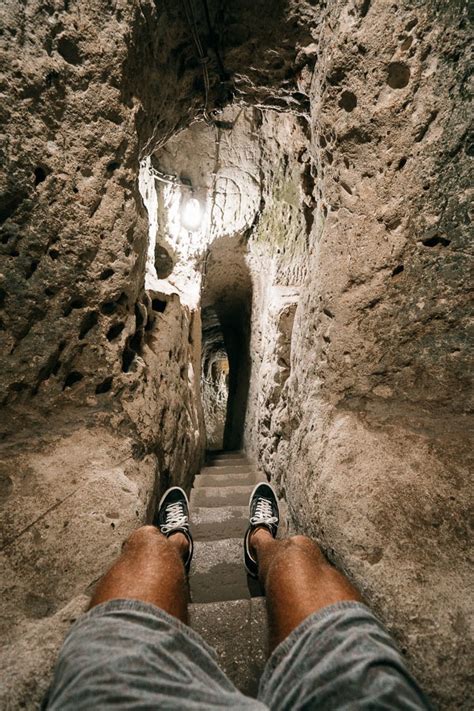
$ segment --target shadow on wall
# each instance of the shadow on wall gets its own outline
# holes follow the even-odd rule
[[[209,251],[202,301],[204,309],[211,307],[216,315],[222,334],[229,367],[228,382],[228,396],[223,441],[223,448],[227,450],[236,450],[242,448],[251,370],[250,349],[250,333],[252,294],[252,284],[248,267],[245,260],[245,242],[239,238],[223,238],[214,242]],[[208,337],[203,330],[203,350],[210,347]]]

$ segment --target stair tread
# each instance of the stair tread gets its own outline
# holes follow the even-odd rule
[[[236,537],[222,539],[212,542],[202,541],[196,543],[191,573],[191,577],[198,572],[208,572],[211,568],[223,563],[241,563],[243,559],[243,539]]]
[[[226,471],[238,471],[248,469],[254,469],[255,465],[249,462],[239,462],[237,463],[224,463],[208,464],[202,469],[208,471],[215,471],[219,470]]]
[[[203,487],[224,486],[223,487],[245,485],[254,485],[260,481],[266,481],[265,476],[255,470],[253,471],[249,471],[225,473],[205,473],[203,469],[201,474],[195,477],[193,488],[196,489]]]
[[[246,485],[237,485],[212,487],[208,486],[193,489],[191,493],[191,506],[205,506],[209,507],[216,506],[243,506],[247,504],[253,488],[251,483]]]
[[[206,541],[217,540],[225,538],[242,538],[248,526],[248,506],[227,506],[223,507],[200,507],[193,509],[191,528],[195,541]]]
[[[216,650],[219,665],[239,689],[247,695],[257,697],[258,683],[266,661],[268,647],[266,614],[263,598],[205,603],[192,603],[189,608],[191,627],[201,635],[209,645]]]
[[[209,602],[242,599],[247,599],[251,597],[261,596],[263,592],[258,582],[248,577],[243,564],[243,538],[229,538],[212,541],[196,541],[193,561],[189,579],[191,598],[194,602]]]
[[[220,522],[224,523],[234,517],[248,517],[248,504],[239,506],[225,505],[219,508],[214,507],[198,506],[193,507],[192,512],[192,520],[194,524]],[[225,528],[222,533],[225,534]]]

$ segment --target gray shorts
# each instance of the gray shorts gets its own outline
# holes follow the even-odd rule
[[[406,668],[388,633],[365,605],[354,602],[342,602],[325,608],[310,616],[277,647],[268,661],[261,680],[257,699],[248,698],[239,691],[217,665],[215,653],[196,632],[155,606],[132,600],[114,600],[95,607],[78,620],[71,629],[60,653],[45,708],[60,711],[94,711],[108,709],[148,711],[152,709],[168,710],[251,709],[255,711],[314,709],[428,709],[430,704]]]

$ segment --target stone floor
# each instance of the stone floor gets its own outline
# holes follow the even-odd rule
[[[259,681],[267,656],[267,623],[263,593],[258,583],[247,576],[243,563],[243,536],[247,527],[249,494],[262,477],[241,452],[225,452],[210,456],[206,465],[196,478],[190,501],[195,550],[190,576],[190,623],[217,652],[219,663],[238,688],[248,695],[256,696]]]

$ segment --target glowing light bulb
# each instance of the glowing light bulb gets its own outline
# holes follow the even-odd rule
[[[192,197],[186,201],[182,210],[181,221],[181,226],[185,229],[192,232],[196,231],[199,229],[202,219],[202,210],[199,202],[196,198]]]

